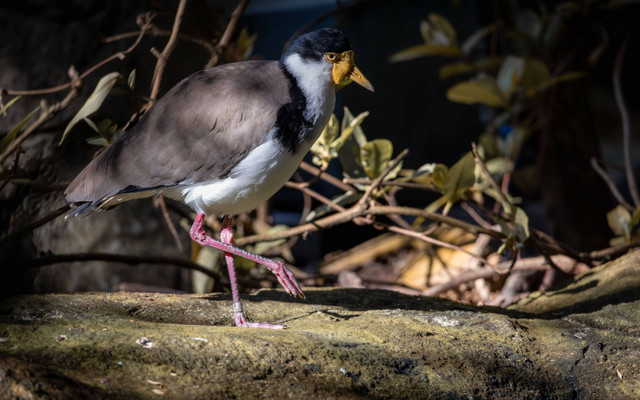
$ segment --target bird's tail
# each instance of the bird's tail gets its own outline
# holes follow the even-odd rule
[[[99,211],[99,206],[101,202],[97,201],[95,202],[85,202],[73,203],[71,204],[72,208],[64,217],[65,220],[72,217],[86,216],[96,211]]]

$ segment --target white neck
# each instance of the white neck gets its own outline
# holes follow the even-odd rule
[[[295,78],[307,101],[307,106],[304,117],[314,122],[319,117],[323,116],[326,111],[327,106],[331,106],[329,112],[333,112],[333,106],[334,100],[327,104],[327,100],[335,99],[335,87],[332,77],[332,65],[323,59],[316,61],[305,60],[299,54],[293,54],[285,57],[284,64],[287,69]]]

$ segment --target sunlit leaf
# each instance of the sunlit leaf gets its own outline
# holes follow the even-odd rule
[[[333,155],[331,145],[335,140],[339,133],[340,129],[340,125],[336,116],[332,114],[331,118],[318,139],[312,146],[310,150],[314,157],[313,156],[312,162],[319,166],[331,160],[332,158],[337,157],[337,153]]]
[[[445,182],[443,188],[444,195],[449,203],[452,203],[463,198],[468,190],[472,187],[475,182],[475,174],[474,176],[475,163],[473,153],[469,152],[464,156],[450,168]]]
[[[447,92],[447,98],[451,101],[467,104],[475,104],[479,103],[489,106],[497,106],[505,108],[507,107],[506,101],[503,97],[498,88],[494,79],[490,77],[484,77],[476,80],[461,82],[451,87]]]
[[[362,165],[369,178],[374,179],[382,174],[388,163],[391,159],[393,151],[392,143],[386,139],[375,139],[375,140],[368,142],[361,147],[360,156]]]
[[[366,143],[366,139],[360,126],[364,119],[369,115],[368,111],[363,112],[358,115],[355,119],[350,112],[345,106],[345,116],[343,122],[342,131],[338,140],[336,144],[335,143],[336,150],[340,148],[350,135],[351,136],[356,131],[356,139],[361,145]]]
[[[114,85],[117,80],[121,75],[117,72],[113,72],[106,75],[101,78],[93,92],[73,118],[68,124],[65,129],[59,144],[63,142],[70,130],[81,120],[98,110]]]
[[[0,140],[0,154],[5,152],[10,144],[16,137],[26,124],[41,107],[37,107],[29,114],[19,123],[6,135]]]

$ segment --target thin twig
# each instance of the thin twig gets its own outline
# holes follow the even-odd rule
[[[630,211],[634,210],[632,206],[627,202],[622,195],[618,190],[615,184],[604,170],[598,163],[595,157],[591,157],[591,162],[592,168],[597,172],[607,185],[609,189],[616,199],[618,203]]]
[[[433,238],[422,233],[411,230],[406,229],[395,226],[388,226],[387,230],[407,236],[411,237],[416,238],[425,242],[439,246],[462,252],[474,258],[481,260],[486,264],[494,268],[494,266],[487,261],[484,257],[474,254],[459,246]]]
[[[330,199],[315,191],[306,186],[306,182],[295,182],[287,181],[284,186],[290,188],[298,190],[307,195],[315,199],[337,211],[340,212],[346,211],[346,209],[340,205],[334,202]]]
[[[317,231],[348,222],[357,217],[394,214],[418,217],[446,224],[474,234],[484,233],[496,239],[504,239],[505,235],[500,232],[489,230],[483,228],[452,217],[445,216],[441,214],[428,212],[421,209],[406,207],[397,207],[374,205],[367,209],[363,209],[357,204],[342,212],[338,213],[317,220],[313,222],[291,228],[284,231],[275,233],[254,235],[235,239],[234,243],[239,246],[263,241],[267,241],[281,239]]]
[[[451,289],[455,289],[462,284],[474,281],[477,279],[487,279],[499,275],[503,275],[509,272],[509,267],[512,261],[506,261],[498,264],[495,269],[487,268],[481,268],[463,273],[459,275],[447,282],[436,286],[431,287],[423,291],[421,295],[430,296],[436,296],[445,292]],[[511,268],[511,271],[540,271],[549,269],[551,267],[547,264],[547,260],[542,256],[537,257],[521,259]],[[576,266],[576,261],[568,257],[559,255],[554,259],[554,263],[564,265],[567,270]]]
[[[372,195],[374,190],[379,186],[384,179],[393,169],[397,167],[404,157],[406,157],[409,152],[409,149],[404,149],[393,161],[389,163],[380,175],[368,186],[363,195],[358,202],[357,206],[361,207],[365,207],[367,203]]]
[[[174,21],[170,37],[163,51],[159,55],[154,72],[152,80],[150,99],[154,101],[157,97],[167,61],[175,46],[177,39],[178,33],[186,5],[186,0],[180,0]],[[150,107],[152,102],[148,103]]]
[[[64,99],[48,107],[44,106],[41,109],[38,119],[26,128],[22,134],[15,138],[0,156],[0,166],[2,163],[9,154],[13,153],[16,147],[22,143],[25,139],[38,129],[46,122],[52,118],[61,110],[67,107],[79,94],[81,81],[73,79],[73,82],[75,82],[71,89]]]
[[[233,33],[237,25],[238,21],[248,4],[249,0],[241,0],[236,8],[232,13],[231,17],[227,26],[211,57],[205,66],[206,69],[211,68],[215,66],[219,63],[220,58],[225,48],[229,46]]]
[[[354,193],[359,191],[354,187],[345,183],[339,179],[327,173],[322,171],[322,170],[303,161],[300,165],[299,168],[315,176],[319,176],[322,180],[328,183],[345,192],[349,192],[350,191]]]
[[[209,53],[213,53],[215,50],[215,46],[208,41],[195,37],[186,34],[178,33],[178,39],[186,42],[190,42],[201,46],[205,48]],[[139,35],[141,31],[134,31],[130,32],[127,32],[115,35],[102,39],[102,43],[108,43],[117,41],[125,39]],[[146,34],[149,36],[171,36],[172,31],[160,29],[154,25],[151,25],[148,32]]]
[[[177,230],[168,212],[164,195],[159,195],[153,199],[154,205],[159,206],[161,210],[164,219],[180,252],[184,251],[182,243],[179,238]]]
[[[4,237],[0,238],[0,246],[36,229],[41,226],[70,210],[70,205],[66,205],[28,225],[17,230],[9,234]]]
[[[624,254],[630,250],[635,248],[640,247],[640,240],[635,242],[626,244],[614,247],[611,247],[586,253],[580,253],[580,256],[584,258],[593,261],[604,261],[609,260],[620,255]]]
[[[506,196],[489,171],[479,154],[475,143],[472,143],[472,148],[474,159],[476,163],[480,168],[483,174],[493,188],[498,194],[504,207],[505,206],[509,206],[511,205]],[[508,211],[506,208],[504,212],[511,213],[510,208]]]
[[[436,192],[441,194],[442,192],[437,188],[422,184],[418,183],[408,182],[385,181],[381,182],[381,186],[392,186],[401,188],[422,190]],[[344,178],[343,183],[354,184],[369,185],[374,181],[367,179]]]
[[[48,255],[24,261],[23,266],[27,268],[36,268],[57,263],[68,262],[103,261],[124,263],[131,265],[137,265],[143,263],[162,264],[173,265],[182,268],[198,271],[206,275],[215,279],[219,279],[220,275],[202,266],[187,259],[174,257],[152,256],[143,257],[131,255],[125,255],[105,253],[84,253],[80,254],[62,254]]]
[[[18,168],[20,155],[24,153],[24,151],[21,146],[17,146],[15,149],[15,155],[13,164],[10,172],[7,178],[5,179],[0,187],[0,193],[4,188],[12,179],[15,175]]]
[[[71,81],[55,87],[43,89],[29,90],[6,90],[7,94],[16,96],[21,95],[37,95],[54,93],[66,89],[79,83],[83,79],[90,74],[107,63],[116,59],[122,60],[125,56],[136,48],[145,34],[149,26],[154,15],[153,13],[145,13],[138,16],[138,23],[141,28],[135,42],[127,49],[121,52],[116,53],[99,62]]]
[[[630,193],[634,203],[635,207],[640,207],[640,198],[635,177],[633,170],[633,161],[631,157],[631,128],[629,115],[622,90],[620,80],[624,57],[630,38],[630,34],[628,31],[621,45],[615,60],[613,74],[613,85],[616,101],[620,111],[622,121],[623,139],[623,148],[625,171]]]
[[[479,225],[485,228],[486,229],[492,229],[492,225],[483,219],[475,209],[469,205],[466,201],[462,201],[460,204],[462,209],[467,212],[468,215]]]

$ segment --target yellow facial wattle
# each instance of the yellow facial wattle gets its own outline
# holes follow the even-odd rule
[[[325,60],[333,64],[332,74],[334,83],[338,85],[344,84],[346,80],[351,80],[371,91],[374,91],[373,85],[367,80],[359,69],[354,65],[354,52],[351,50],[340,53],[325,53],[324,56]]]

